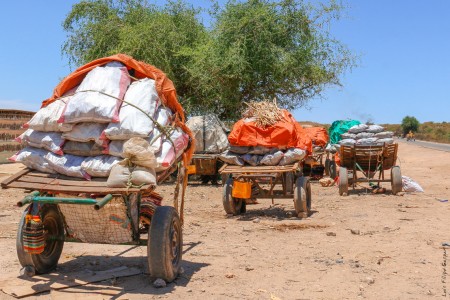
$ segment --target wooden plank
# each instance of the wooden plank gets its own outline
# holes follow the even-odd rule
[[[222,170],[221,172],[226,174],[233,173],[275,173],[290,172],[296,170],[298,167],[298,163],[297,163],[293,165],[279,166],[243,166],[227,165],[227,167],[223,169]]]
[[[141,189],[133,188],[128,189],[124,188],[97,187],[79,186],[69,186],[55,185],[53,186],[48,184],[38,183],[24,182],[16,181],[9,184],[7,188],[18,188],[43,191],[59,193],[82,193],[103,194],[116,193],[137,192],[145,190],[150,188],[150,185],[146,185],[140,188]]]
[[[48,184],[55,185],[76,186],[81,186],[79,185],[94,187],[105,187],[106,185],[106,179],[102,181],[89,181],[85,180],[83,181],[65,180],[57,178],[51,178],[32,176],[25,175],[18,179],[17,181],[23,182],[38,183]]]
[[[32,170],[27,168],[21,171],[20,171],[1,182],[1,186],[4,188],[9,184],[25,174],[29,173]]]

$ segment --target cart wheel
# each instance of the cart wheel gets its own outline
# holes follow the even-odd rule
[[[287,194],[291,194],[293,193],[294,185],[294,176],[293,172],[289,172],[285,173],[285,180],[286,192]]]
[[[151,202],[141,202],[140,207],[140,213],[139,217],[140,221],[139,233],[142,234],[147,234],[149,230],[153,213],[158,206],[155,204]]]
[[[25,218],[28,212],[28,206],[24,212],[19,223],[16,242],[16,248],[19,261],[22,267],[32,268],[36,274],[42,274],[47,273],[55,269],[63,249],[65,233],[64,232],[64,221],[56,205],[47,205],[42,206],[40,212],[40,216],[43,223],[45,235],[45,247],[43,252],[39,254],[31,254],[25,251],[23,247],[23,236],[22,232],[25,225]]]
[[[310,215],[311,205],[311,189],[310,182],[308,177],[302,177],[297,178],[296,184],[294,188],[294,204],[295,210],[299,218],[303,218]]]
[[[399,191],[400,193],[402,190],[402,180],[401,171],[399,166],[395,166],[391,168],[391,182],[392,192],[395,196]]]
[[[347,168],[343,167],[340,167],[339,174],[339,193],[341,196],[345,194],[348,195],[348,177]]]
[[[336,162],[334,160],[330,160],[329,165],[329,172],[328,170],[330,178],[335,179],[337,175],[336,168]]]
[[[331,159],[327,158],[326,157],[324,166],[325,168],[325,174],[326,176],[330,176],[331,178],[330,173],[330,160]]]
[[[227,179],[228,179],[230,174],[221,174],[221,180],[222,186],[226,184]]]
[[[229,214],[238,215],[245,212],[246,210],[245,200],[237,198],[232,198],[233,178],[229,177],[226,182],[224,186],[223,195],[223,206],[226,213]]]
[[[147,245],[147,256],[150,276],[154,278],[160,278],[168,282],[173,281],[178,275],[180,268],[182,256],[182,234],[181,223],[177,212],[174,207],[166,206],[159,206],[156,210],[152,218],[149,233]]]

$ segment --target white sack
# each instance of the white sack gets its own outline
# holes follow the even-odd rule
[[[344,139],[356,139],[356,134],[350,133],[349,132],[341,134],[341,138]]]
[[[306,151],[298,148],[289,148],[284,154],[283,158],[280,161],[280,166],[283,166],[292,164],[303,159],[306,155]]]
[[[371,138],[375,136],[375,134],[374,133],[366,132],[361,132],[357,134],[356,133],[356,138],[357,140],[362,139]]]
[[[81,156],[98,156],[103,154],[103,148],[94,142],[86,142],[88,143],[81,142],[67,141],[64,145],[63,149],[64,153]]]
[[[226,163],[233,165],[237,165],[242,166],[244,165],[244,161],[242,159],[238,154],[233,152],[229,150],[226,150],[226,151],[222,153],[217,157],[221,160]]]
[[[369,126],[366,131],[372,133],[378,133],[383,131],[384,129],[385,128],[379,125],[369,125]]]
[[[260,145],[256,146],[251,147],[251,148],[248,153],[252,154],[263,155],[269,153],[274,149],[272,148],[265,147],[263,146],[258,146]]]
[[[283,158],[284,154],[281,150],[271,153],[265,154],[263,158],[261,159],[260,164],[265,165],[273,166],[278,165],[282,158]]]
[[[375,134],[375,137],[380,138],[378,139],[392,138],[394,134],[392,131],[383,131],[385,132],[380,132]]]
[[[355,144],[356,142],[356,140],[352,139],[344,139],[342,140],[341,140],[338,142],[340,145],[351,146]],[[338,149],[340,148],[339,146]]]
[[[113,156],[125,158],[123,152],[123,146],[126,141],[116,140],[118,141],[112,141],[108,144],[103,152],[104,154],[108,154]]]
[[[227,149],[229,146],[228,138],[226,132],[225,127],[216,115],[212,115],[199,116],[191,117],[186,123],[186,124],[193,134],[195,139],[195,149],[196,153],[220,153]]]
[[[106,184],[109,187],[126,187],[129,181],[134,185],[138,186],[142,184],[147,184],[156,185],[156,175],[154,169],[149,169],[142,167],[137,166],[133,168],[119,164],[115,164],[112,168]]]
[[[366,131],[367,130],[369,126],[365,124],[358,124],[360,125],[355,125],[351,127],[348,131],[350,133],[356,134],[362,132]]]
[[[289,148],[284,154],[283,158],[280,161],[279,165],[287,165],[292,164],[303,159],[306,155],[306,151],[298,148]]]
[[[379,139],[375,142],[379,145],[388,144],[392,144],[394,143],[394,139],[392,138],[382,138],[384,139]]]
[[[52,152],[48,152],[44,157],[47,163],[49,164],[50,168],[61,174],[72,177],[84,178],[90,181],[90,177],[83,169],[82,171],[81,165],[85,158],[86,157],[82,157],[68,154],[61,156],[56,155]]]
[[[402,187],[405,192],[424,192],[423,188],[416,182],[409,177],[406,176],[402,176]]]
[[[161,125],[163,127],[165,127],[172,123],[172,119],[173,115],[170,109],[166,107],[160,106],[158,110],[157,109],[156,119],[157,123]],[[163,141],[163,136],[157,126],[155,126],[154,131],[153,129],[152,133],[149,138],[149,142],[153,149],[154,149],[154,153],[158,153],[161,149]]]
[[[230,145],[229,150],[234,153],[241,154],[245,154],[249,153],[252,148],[253,147],[245,146],[238,146]]]
[[[175,161],[184,151],[187,147],[189,140],[189,136],[185,133],[179,128],[176,128],[171,134],[169,139],[165,138],[162,144],[161,151],[156,154],[156,158],[157,164],[156,172],[159,172],[168,169]]]
[[[11,161],[16,162],[20,162],[29,168],[39,170],[37,171],[48,173],[56,173],[49,165],[45,159],[45,155],[47,155],[48,151],[42,149],[30,147],[26,147],[18,152],[8,159]]]
[[[51,151],[54,153],[61,155],[63,154],[62,147],[64,140],[60,132],[45,132],[37,131],[32,129],[28,129],[18,137],[15,140],[18,142],[23,144],[27,146],[44,149]]]
[[[72,130],[72,124],[63,124],[57,122],[61,115],[67,102],[71,99],[72,96],[66,96],[58,99],[46,106],[37,111],[30,121],[29,121],[22,126],[25,128],[29,128],[38,131],[47,132],[51,131],[58,132],[66,132]]]
[[[122,160],[121,159],[113,156],[105,155],[100,155],[102,156],[89,157],[84,160],[81,165],[82,170],[83,170],[91,176],[94,177],[108,177],[113,166]]]
[[[245,154],[241,156],[242,160],[247,163],[251,165],[251,166],[255,166],[259,165],[260,162],[263,157],[259,155],[253,154]]]
[[[369,146],[378,144],[377,143],[378,139],[374,137],[370,137],[372,138],[365,138],[357,140],[356,145]]]
[[[129,87],[124,98],[125,101],[120,108],[119,117],[119,123],[110,123],[104,133],[109,140],[127,140],[133,137],[148,137],[154,127],[154,123],[148,116],[155,117],[157,108],[159,107],[160,102],[154,80],[148,78],[144,78],[134,82]],[[125,102],[128,102],[136,106],[135,107]]]
[[[102,123],[119,122],[119,109],[128,86],[130,83],[130,78],[126,67],[116,67],[112,66],[102,66],[92,69],[83,80],[77,89],[75,94],[66,105],[64,113],[58,121],[60,123],[97,122]]]
[[[101,146],[105,142],[99,138],[107,125],[103,123],[78,123],[73,126],[73,129],[69,132],[62,133],[62,137],[67,140],[79,142],[88,142],[93,141]]]
[[[152,169],[156,167],[157,164],[153,148],[150,146],[149,142],[143,139],[138,137],[134,137],[125,142],[123,146],[123,156],[129,160],[132,163],[136,165]]]

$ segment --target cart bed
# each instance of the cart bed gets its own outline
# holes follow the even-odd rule
[[[20,188],[30,190],[36,190],[54,193],[82,193],[101,194],[103,195],[110,194],[129,193],[142,191],[155,188],[151,185],[145,185],[139,188],[113,188],[105,186],[107,178],[93,178],[90,182],[84,179],[64,176],[59,174],[48,174],[29,169],[24,169],[4,180],[1,184],[1,188]]]
[[[234,173],[232,174],[253,173],[279,173],[290,172],[298,170],[298,163],[296,163],[292,165],[278,166],[243,166],[231,165],[225,164],[219,171],[219,173],[224,174],[229,174]]]

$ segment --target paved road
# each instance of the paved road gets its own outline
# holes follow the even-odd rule
[[[428,148],[450,152],[450,144],[437,143],[433,142],[422,141],[418,140],[414,141],[409,141],[407,142],[406,139],[397,139],[398,142],[411,143],[420,146]]]

